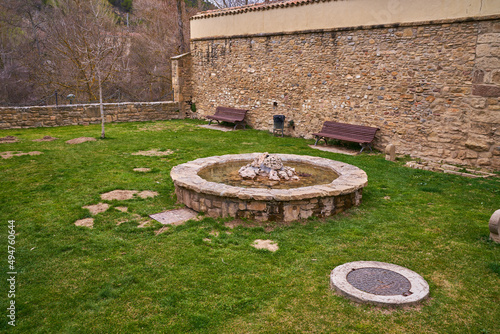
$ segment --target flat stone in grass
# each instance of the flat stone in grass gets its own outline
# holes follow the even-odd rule
[[[171,210],[155,214],[150,215],[151,218],[163,224],[168,225],[180,225],[187,221],[191,219],[195,219],[198,215],[195,211],[185,208],[183,209],[179,209]]]
[[[139,192],[135,190],[114,190],[107,193],[101,194],[101,199],[110,201],[115,200],[128,200],[133,199],[135,194]]]
[[[144,199],[149,198],[155,197],[159,195],[159,193],[154,191],[153,191],[146,190],[139,193],[138,194],[139,197]]]
[[[66,141],[67,144],[79,144],[90,141],[96,141],[96,139],[92,137],[81,137]]]
[[[126,212],[128,211],[128,207],[123,207],[119,206],[121,207],[115,207],[115,209],[122,212]]]
[[[133,155],[152,156],[165,156],[174,153],[172,150],[160,151],[156,149],[151,149],[153,150],[145,151],[141,151],[133,153],[131,154]]]
[[[197,125],[200,127],[215,130],[226,132],[233,131],[233,127],[228,127],[216,124],[212,124],[210,125],[206,124],[204,125]]]
[[[109,204],[103,203],[99,203],[95,205],[92,205],[81,207],[89,210],[92,215],[96,215],[102,212],[104,212],[109,209]]]
[[[13,143],[18,142],[18,138],[14,136],[4,136],[6,137],[1,137],[0,140],[0,144],[3,143]]]
[[[17,156],[30,155],[30,156],[43,154],[42,152],[36,151],[29,152],[15,151],[9,151],[5,152],[0,152],[0,156],[4,159],[9,159],[15,156]]]
[[[133,199],[136,195],[141,198],[145,199],[147,198],[151,198],[159,195],[159,193],[154,191],[144,190],[146,191],[139,192],[136,190],[114,190],[107,193],[101,194],[101,199],[109,201],[116,200],[128,200]]]
[[[86,218],[84,219],[77,220],[74,224],[77,226],[81,226],[84,227],[93,228],[94,220],[94,218]]]
[[[360,154],[359,153],[359,152],[354,150],[342,147],[324,146],[313,145],[309,145],[309,147],[315,149],[328,152],[335,153],[350,155],[352,156]]]
[[[59,139],[54,137],[48,136],[44,136],[43,138],[32,140],[34,142],[48,142],[56,140],[57,140]]]
[[[151,168],[134,168],[133,171],[137,172],[141,172],[145,173],[146,172],[150,172],[151,170]]]
[[[279,249],[278,244],[271,240],[266,240],[256,239],[252,245],[252,246],[257,249],[266,249],[272,252],[274,252],[278,250]]]

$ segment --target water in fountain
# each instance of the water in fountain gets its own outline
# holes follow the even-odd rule
[[[221,164],[216,164],[200,171],[198,174],[202,178],[212,182],[222,183],[239,187],[286,189],[296,188],[324,184],[329,184],[339,176],[333,170],[316,166],[302,162],[287,162],[288,166],[284,166],[280,158],[276,155],[264,153],[251,162],[247,161],[237,161]]]

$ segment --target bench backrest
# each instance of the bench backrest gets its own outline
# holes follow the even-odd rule
[[[239,121],[243,121],[248,110],[243,109],[239,109],[227,107],[222,107],[220,106],[216,108],[215,116],[219,115],[234,118],[234,119]]]
[[[322,128],[321,132],[334,135],[338,135],[349,138],[354,139],[359,142],[372,142],[376,133],[379,128],[357,125],[342,123],[335,122],[331,121],[325,121]]]

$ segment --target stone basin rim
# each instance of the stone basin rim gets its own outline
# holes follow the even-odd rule
[[[288,154],[276,154],[286,165],[286,162],[300,162],[331,169],[340,176],[328,184],[310,186],[287,189],[248,188],[232,186],[221,183],[211,182],[201,178],[198,174],[199,171],[212,165],[238,161],[246,161],[250,162],[263,153],[247,153],[245,154],[234,154],[201,158],[173,167],[170,174],[175,185],[190,189],[200,193],[209,194],[222,194],[226,197],[231,197],[238,198],[242,196],[253,198],[270,198],[267,200],[283,201],[287,201],[298,196],[302,199],[306,199],[318,197],[336,196],[353,192],[366,186],[367,184],[367,176],[365,172],[357,167],[346,163],[325,158],[311,156]]]

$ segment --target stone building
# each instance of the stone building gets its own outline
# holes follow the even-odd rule
[[[398,154],[500,170],[500,0],[294,0],[285,2],[275,2],[204,12],[191,18],[191,53],[175,60],[176,67],[181,60],[189,70],[176,70],[183,75],[180,96],[195,103],[199,117],[213,113],[218,105],[249,109],[248,122],[255,129],[272,130],[273,114],[286,115],[286,134],[308,138],[320,129],[323,122],[329,120],[380,127],[374,146],[382,150],[388,143],[396,144]]]

